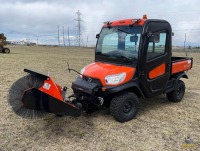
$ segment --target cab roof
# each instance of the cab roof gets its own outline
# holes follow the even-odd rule
[[[117,20],[118,21],[108,22],[104,22],[104,26],[102,27],[117,26],[126,26],[137,25],[141,25],[142,26],[145,22],[147,20],[147,16],[145,15],[143,15],[143,18],[131,19]]]
[[[104,23],[104,27],[113,26],[126,26],[137,25],[141,25],[141,26],[145,23],[146,19],[123,19],[125,20],[121,20],[110,22],[108,22]]]

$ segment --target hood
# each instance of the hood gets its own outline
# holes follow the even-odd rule
[[[120,83],[116,85],[120,85],[127,82],[133,78],[135,72],[135,68],[131,67],[124,66],[120,65],[108,64],[106,63],[96,62],[91,64],[90,64],[85,67],[85,72],[84,70],[83,75],[93,78],[99,79],[101,82],[103,86],[108,86],[108,85],[105,80],[105,77],[109,75],[119,74],[125,72],[126,74],[126,75],[125,79]]]

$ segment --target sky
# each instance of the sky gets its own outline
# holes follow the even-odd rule
[[[69,45],[68,36],[68,28],[69,32],[70,45],[77,45],[76,39],[78,32],[77,14],[78,10],[81,12],[81,30],[82,44],[94,46],[96,42],[96,34],[98,34],[102,28],[103,22],[123,19],[136,18],[142,18],[143,14],[147,14],[149,19],[162,19],[166,20],[171,24],[174,34],[173,41],[173,45],[182,46],[184,45],[185,36],[186,34],[186,46],[200,46],[200,0],[122,0],[51,0],[0,0],[0,33],[4,33],[7,37],[7,41],[28,41],[35,42],[39,44],[45,44],[58,45],[58,25],[59,27],[59,40],[61,45]],[[64,32],[64,42],[63,39],[63,30]]]

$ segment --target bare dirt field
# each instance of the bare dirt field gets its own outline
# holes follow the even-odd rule
[[[168,102],[164,94],[152,99],[142,100],[140,110],[135,119],[125,123],[116,122],[106,109],[89,115],[83,115],[77,118],[74,118],[66,116],[58,118],[53,114],[48,114],[41,118],[37,119],[23,119],[15,114],[7,102],[7,94],[9,89],[13,82],[27,74],[23,72],[24,67],[47,73],[48,71],[55,81],[62,86],[71,87],[71,83],[78,75],[75,73],[68,73],[67,68],[67,62],[69,62],[70,67],[80,71],[82,67],[94,61],[94,49],[78,48],[55,47],[25,46],[8,46],[11,50],[11,54],[0,54],[0,143],[0,151],[69,151],[120,151],[168,151],[185,150],[200,151],[200,60],[200,53],[190,53],[189,56],[194,58],[194,62],[193,69],[188,72],[189,79],[184,80],[186,87],[186,92],[182,102],[176,103]],[[174,55],[184,56],[186,54],[176,53]]]

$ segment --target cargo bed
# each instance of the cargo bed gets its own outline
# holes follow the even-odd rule
[[[185,57],[171,57],[172,66],[171,70],[171,74],[175,74],[181,72],[186,71],[192,68],[193,60],[193,58]]]

